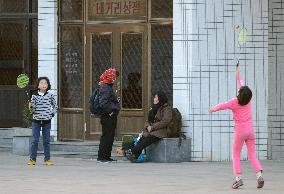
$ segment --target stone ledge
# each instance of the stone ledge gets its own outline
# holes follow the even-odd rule
[[[31,146],[32,136],[14,136],[13,138],[13,142],[12,153],[18,155],[26,156],[30,154],[30,150]]]
[[[32,129],[30,128],[13,128],[14,130],[14,136],[13,134],[14,137],[25,136],[32,136]]]
[[[152,162],[172,163],[187,162],[191,161],[191,138],[187,137],[187,139],[182,139],[179,147],[179,138],[165,138],[161,140],[158,142],[154,143],[146,148],[146,151],[147,161]]]

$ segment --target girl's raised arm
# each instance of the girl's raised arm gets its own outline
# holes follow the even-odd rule
[[[242,80],[241,80],[239,67],[237,65],[236,72],[237,86],[239,90],[242,86],[244,86],[244,84]]]

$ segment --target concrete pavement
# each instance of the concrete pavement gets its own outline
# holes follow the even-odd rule
[[[38,162],[36,166],[27,166],[27,157],[13,155],[7,152],[0,152],[0,194],[22,194],[26,193],[33,194],[60,194],[64,193],[73,194],[133,194],[137,193],[142,194],[182,194],[186,193],[193,194],[232,194],[252,194],[256,193],[267,194],[284,194],[284,161],[261,161],[265,171],[264,176],[265,180],[265,184],[264,188],[260,190],[256,189],[256,184],[255,175],[251,167],[248,162],[242,162],[244,171],[244,185],[242,189],[232,190],[231,186],[233,179],[231,162],[196,162],[172,164],[173,163],[152,163],[134,164],[123,161],[118,161],[117,163],[99,164],[94,160],[67,158],[52,158],[55,162],[55,166],[47,166],[43,165],[43,156],[38,157]]]

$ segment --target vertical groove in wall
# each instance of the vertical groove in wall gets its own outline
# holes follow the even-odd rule
[[[258,158],[263,159],[267,158],[268,137],[267,126],[267,111],[268,47],[268,2],[265,0],[174,0],[174,84],[174,105],[180,109],[183,115],[184,121],[184,129],[192,139],[192,158],[197,161],[202,160],[224,161],[231,160],[231,155],[233,132],[233,119],[230,111],[222,111],[211,115],[207,113],[209,107],[218,103],[227,101],[236,95],[235,65],[238,57],[240,60],[242,76],[245,82],[253,91],[253,110],[254,126],[257,136],[256,146]],[[247,41],[242,47],[238,47],[238,40],[239,32],[244,27],[247,31]],[[246,159],[246,149],[244,149],[242,155],[242,159]],[[239,29],[235,29],[235,25],[240,25]]]
[[[269,0],[269,52],[268,85],[268,124],[269,148],[268,146],[269,153],[268,155],[270,159],[284,159],[284,130],[282,129],[284,126],[284,109],[282,100],[284,99],[284,86],[283,82],[284,68],[284,0]]]

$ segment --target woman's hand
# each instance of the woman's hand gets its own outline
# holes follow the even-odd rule
[[[150,126],[148,126],[147,129],[149,133],[152,131],[152,127]]]
[[[29,109],[31,109],[35,107],[34,103],[30,102],[29,103]]]
[[[211,108],[207,111],[210,113],[214,112],[214,110],[215,109]]]
[[[239,74],[240,73],[239,66],[237,66],[236,69],[236,74]]]

